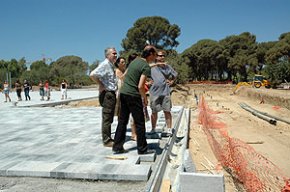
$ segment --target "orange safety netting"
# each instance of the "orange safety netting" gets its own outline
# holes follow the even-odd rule
[[[218,113],[209,109],[203,97],[202,97],[199,106],[199,123],[202,125],[203,129],[207,136],[210,145],[216,157],[223,167],[230,170],[233,176],[237,178],[243,185],[246,190],[252,192],[277,191],[286,192],[290,192],[290,180],[286,178],[280,169],[270,161],[260,154],[255,151],[251,146],[244,142],[236,138],[232,138],[228,135],[225,124],[221,122],[217,121],[214,114]]]

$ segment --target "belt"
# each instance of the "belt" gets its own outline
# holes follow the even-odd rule
[[[115,94],[117,93],[114,91],[103,90],[106,92],[109,92]]]

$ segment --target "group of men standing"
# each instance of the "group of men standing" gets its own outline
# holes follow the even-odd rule
[[[157,51],[155,47],[151,45],[147,45],[144,49],[141,55],[131,62],[125,73],[124,81],[120,93],[120,100],[121,106],[120,115],[118,119],[118,123],[114,138],[111,137],[111,124],[113,123],[114,113],[116,102],[117,80],[114,70],[114,64],[117,59],[117,51],[113,47],[105,49],[105,60],[99,64],[97,68],[92,71],[90,75],[91,79],[99,84],[99,101],[102,108],[102,137],[104,146],[108,147],[112,147],[113,152],[116,154],[128,152],[123,147],[126,137],[127,126],[130,114],[132,114],[136,126],[137,142],[137,150],[138,154],[147,154],[154,153],[154,151],[148,148],[145,134],[146,132],[143,106],[147,106],[148,102],[144,87],[148,77],[152,79],[149,91],[150,99],[150,104],[152,111],[151,119],[152,127],[152,132],[154,132],[156,127],[157,117],[158,112],[162,110],[164,111],[167,127],[168,128],[167,133],[172,134],[172,121],[171,112],[170,86],[176,78],[177,74],[170,65],[165,63],[165,51],[161,50]],[[155,63],[155,65],[150,64]]]

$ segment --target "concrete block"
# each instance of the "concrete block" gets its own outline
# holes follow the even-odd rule
[[[141,162],[154,162],[156,158],[156,153],[151,153],[153,154],[139,155],[139,157]]]
[[[104,180],[120,180],[142,181],[146,181],[148,180],[151,173],[151,165],[121,165],[117,166],[115,165],[113,166],[109,164],[105,166],[104,166],[101,173],[99,175],[99,179]]]
[[[13,162],[9,161],[0,161],[0,176],[6,176],[7,172],[7,168],[8,169],[14,166],[19,163],[21,162],[19,161],[11,161]]]
[[[25,161],[20,163],[19,163],[14,166],[10,167],[12,168],[7,169],[6,175],[9,176],[22,176],[41,177],[49,177],[51,171],[61,164],[62,163],[56,162],[49,162],[31,161]]]
[[[116,164],[112,164],[90,163],[63,163],[50,172],[50,177],[56,178],[67,179],[79,179],[102,180],[120,180],[143,181],[147,181],[151,173],[151,165],[142,165]]]
[[[194,163],[192,159],[188,149],[187,148],[184,152],[184,161],[183,159],[184,163],[183,161],[184,171],[187,172],[196,172],[196,168]]]
[[[188,173],[182,172],[184,173],[180,173],[180,192],[193,192],[191,191],[198,192],[223,192],[225,191],[224,182],[224,176],[222,175],[213,175],[198,173]]]
[[[56,178],[67,179],[90,179],[95,180],[99,179],[99,174],[102,169],[102,164],[94,163],[63,163],[50,172],[50,177]]]

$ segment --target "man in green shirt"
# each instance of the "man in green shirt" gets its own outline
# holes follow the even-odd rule
[[[154,151],[148,149],[148,147],[145,135],[146,131],[145,124],[145,120],[143,110],[143,103],[146,107],[148,103],[144,88],[147,77],[151,75],[151,71],[149,63],[154,62],[156,57],[156,49],[154,46],[148,45],[143,50],[141,58],[137,58],[129,65],[124,81],[123,85],[120,92],[121,107],[121,111],[119,120],[114,139],[113,152],[116,154],[123,153],[127,152],[123,147],[126,137],[126,131],[130,113],[132,114],[136,126],[137,140],[137,148],[138,154],[147,154],[154,153]]]

